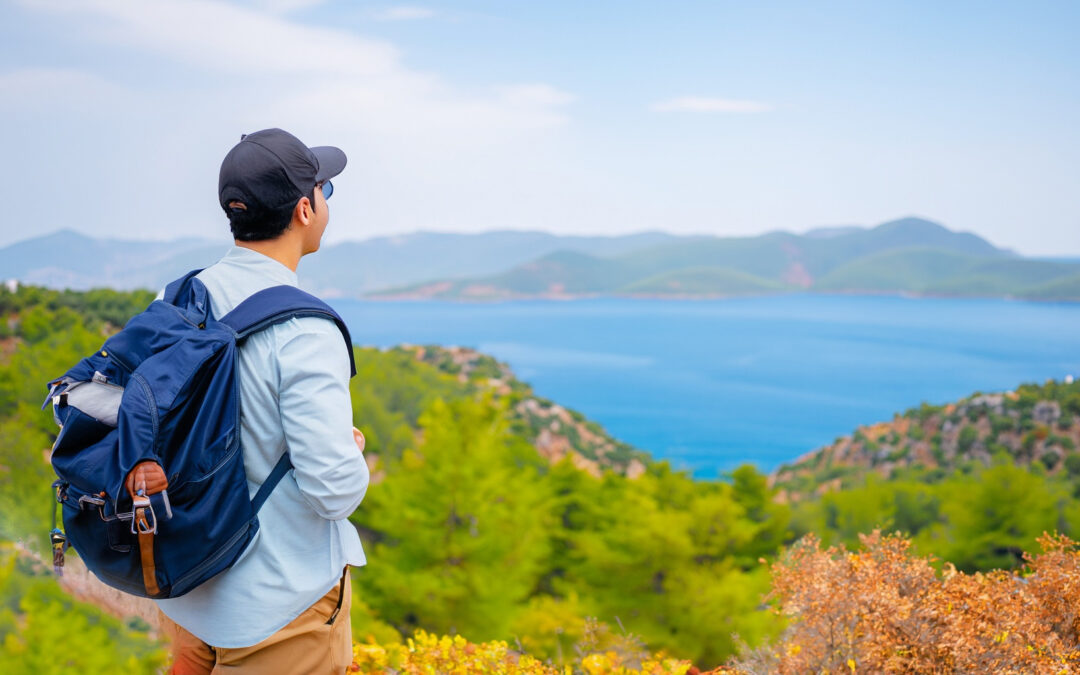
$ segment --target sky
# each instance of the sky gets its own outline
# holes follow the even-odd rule
[[[729,236],[840,225],[871,225],[909,215],[926,217],[1028,255],[1080,256],[1080,2],[808,2],[469,0],[409,4],[327,0],[0,0],[0,194],[8,214],[0,223],[0,246],[65,227],[96,236],[133,239],[229,238],[216,195],[218,166],[241,133],[274,126],[289,130],[310,145],[338,145],[350,156],[347,170],[334,181],[328,242],[420,231],[542,230],[562,234],[621,234],[648,230]]]

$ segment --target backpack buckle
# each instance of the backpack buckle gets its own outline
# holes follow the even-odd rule
[[[141,534],[157,534],[157,519],[149,498],[140,490],[140,494],[133,499],[133,503],[131,533],[136,535]]]
[[[63,570],[65,563],[65,551],[68,546],[65,534],[56,527],[50,533],[50,542],[53,555],[53,565],[54,573],[58,576],[63,576]]]
[[[100,510],[106,504],[105,500],[100,498],[89,495],[83,495],[79,497],[78,503],[80,510],[84,509],[86,504],[96,507]]]

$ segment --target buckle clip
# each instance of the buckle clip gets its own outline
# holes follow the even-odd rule
[[[145,534],[157,534],[157,519],[149,498],[145,494],[141,489],[134,498],[132,511],[133,515],[131,529],[132,534],[140,535]]]
[[[83,495],[79,497],[78,503],[80,510],[84,510],[86,503],[99,508],[103,507],[106,503],[104,499],[88,495]]]
[[[50,533],[50,541],[53,558],[53,567],[54,573],[58,576],[63,576],[63,570],[65,563],[65,551],[68,546],[66,536],[58,528],[54,528]]]

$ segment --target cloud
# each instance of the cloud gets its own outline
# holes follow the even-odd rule
[[[284,14],[312,8],[325,3],[327,0],[256,0],[256,5],[274,13]]]
[[[652,104],[649,109],[658,112],[700,112],[723,113],[758,113],[771,111],[775,108],[770,104],[757,101],[688,96],[670,99]]]
[[[108,45],[127,45],[216,72],[252,74],[331,72],[362,76],[388,72],[398,67],[399,51],[387,42],[358,37],[343,31],[294,23],[284,17],[256,9],[207,0],[35,0],[22,2],[30,9],[43,9],[67,17],[86,15],[100,20],[85,28],[87,37]]]
[[[410,133],[425,127],[444,129],[462,124],[482,134],[482,124],[496,130],[518,126],[526,130],[565,123],[565,114],[552,112],[574,98],[556,87],[542,83],[512,84],[496,88],[488,95],[459,90],[436,75],[404,66],[399,49],[389,42],[360,36],[345,30],[308,25],[268,11],[211,0],[21,0],[28,8],[45,10],[76,23],[88,16],[83,32],[90,39],[112,46],[119,45],[158,55],[177,64],[196,67],[219,77],[205,80],[206,88],[225,82],[238,101],[240,92],[276,111],[292,110],[298,118],[306,107],[312,115],[365,120],[378,126],[402,128],[401,120],[413,121]],[[262,0],[295,6],[312,0]],[[397,7],[401,11],[421,8]]]
[[[561,106],[572,102],[575,98],[572,94],[543,83],[536,84],[526,84],[507,86],[498,88],[502,95],[504,100],[514,105],[523,106],[539,105],[544,106]]]
[[[130,105],[137,103],[132,92],[93,73],[71,68],[29,67],[0,72],[0,109],[7,108],[26,111],[35,111],[56,106],[60,101],[69,106],[75,105],[82,111],[109,101]]]
[[[438,14],[432,9],[414,6],[397,6],[376,11],[372,13],[372,17],[377,20],[384,21],[400,21],[429,19],[434,17]]]
[[[184,205],[155,219],[155,230],[207,234],[220,219],[211,180],[223,154],[242,132],[274,126],[286,128],[308,143],[340,145],[350,155],[349,171],[339,186],[332,239],[356,238],[374,223],[385,230],[542,224],[556,203],[535,187],[569,164],[561,155],[574,149],[564,133],[574,95],[551,83],[511,81],[467,88],[434,73],[408,66],[396,45],[331,26],[313,25],[295,14],[274,13],[266,6],[228,4],[211,0],[21,0],[41,30],[78,30],[79,42],[66,47],[71,56],[58,67],[0,71],[0,122],[27,131],[4,150],[37,175],[59,172],[71,195],[51,215],[58,224],[78,221],[86,210],[107,212],[103,195],[132,194],[132,213],[160,211],[160,204]],[[114,225],[113,236],[144,236],[137,217]],[[47,154],[31,138],[49,137]],[[206,203],[205,211],[192,213],[187,206]],[[205,230],[192,230],[192,223],[207,223]],[[0,169],[0,184],[10,175]]]

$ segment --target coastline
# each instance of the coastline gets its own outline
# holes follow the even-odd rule
[[[447,297],[409,293],[389,295],[380,294],[355,296],[343,295],[325,295],[332,298],[370,302],[433,302],[453,304],[492,304],[504,302],[530,301],[537,300],[570,302],[582,300],[608,299],[691,301],[745,299],[804,296],[839,297],[891,297],[918,300],[928,299],[963,300],[987,300],[1045,304],[1060,304],[1073,305],[1080,304],[1080,298],[1049,299],[1007,295],[977,295],[922,293],[907,291],[878,291],[872,290],[844,291],[791,290],[791,291],[727,294],[589,293],[573,294],[555,293],[533,294],[506,294],[498,296],[476,297],[453,296]]]

